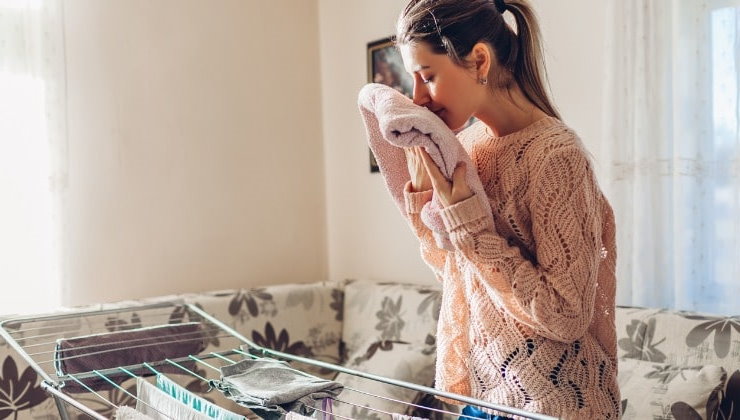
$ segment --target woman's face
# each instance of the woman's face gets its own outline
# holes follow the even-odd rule
[[[414,79],[413,102],[432,111],[445,122],[448,127],[454,130],[462,128],[476,110],[476,99],[480,94],[480,86],[477,82],[476,70],[463,68],[453,63],[447,55],[433,53],[425,43],[412,45],[404,44],[399,46],[405,69]]]

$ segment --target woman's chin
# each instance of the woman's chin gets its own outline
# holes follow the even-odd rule
[[[445,121],[445,123],[450,129],[456,133],[463,130],[464,129],[467,122],[467,121],[461,122],[463,123],[457,122],[451,122]]]

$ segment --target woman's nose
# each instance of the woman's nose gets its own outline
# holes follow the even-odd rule
[[[417,105],[422,106],[429,102],[430,102],[430,97],[426,85],[417,80],[414,81],[413,96],[413,103]]]

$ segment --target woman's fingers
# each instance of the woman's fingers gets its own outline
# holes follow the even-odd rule
[[[433,161],[431,157],[425,150],[421,149],[420,152],[424,165],[427,171],[431,175],[432,181],[436,188],[437,184],[441,185],[448,182],[445,176],[441,172],[437,165]]]
[[[458,185],[465,184],[466,182],[465,178],[466,176],[466,166],[465,162],[460,162],[458,166],[455,169],[453,173],[453,184]]]

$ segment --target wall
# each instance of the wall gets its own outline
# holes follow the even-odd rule
[[[192,0],[130,0],[106,3],[97,0],[68,0],[64,2],[68,88],[68,181],[63,195],[64,304],[77,304],[174,293],[287,282],[308,282],[327,277],[326,229],[321,126],[317,2],[301,0],[219,0],[217,7],[211,2]]]
[[[431,283],[436,282],[430,271],[420,259],[417,242],[385,190],[381,176],[369,173],[364,129],[356,104],[356,95],[366,80],[365,43],[393,34],[395,19],[407,1],[401,0],[350,2],[339,0],[319,0],[319,8],[323,119],[327,206],[329,275],[332,279],[355,278]],[[552,91],[565,121],[579,132],[595,156],[601,130],[601,110],[602,106],[601,69],[604,64],[601,52],[606,5],[588,0],[572,0],[566,3],[547,0],[534,0],[534,5],[540,16],[547,51],[546,55]]]

